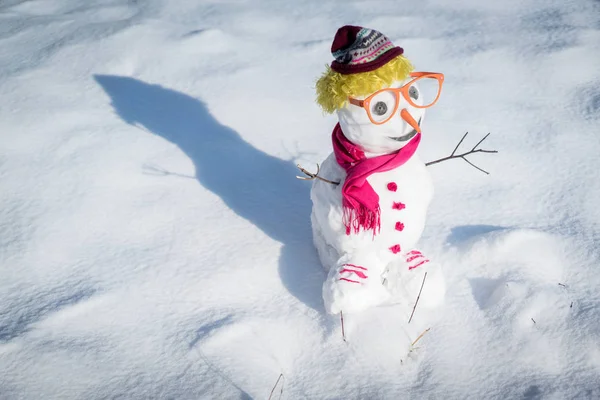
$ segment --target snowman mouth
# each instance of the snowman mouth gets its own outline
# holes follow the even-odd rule
[[[416,129],[411,130],[409,133],[399,137],[388,137],[391,139],[396,141],[400,141],[402,142],[407,141],[413,138],[417,133]],[[421,117],[417,123],[420,127],[421,119]]]

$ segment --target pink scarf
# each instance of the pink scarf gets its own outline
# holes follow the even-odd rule
[[[421,133],[417,134],[406,146],[396,152],[371,158],[366,158],[364,153],[360,148],[345,137],[338,122],[333,131],[332,136],[334,153],[338,164],[348,173],[342,187],[343,205],[344,209],[343,222],[346,228],[346,234],[350,236],[350,232],[358,233],[361,227],[365,230],[373,229],[373,236],[380,230],[380,212],[379,197],[366,179],[373,173],[389,171],[402,165],[412,157],[420,143]]]

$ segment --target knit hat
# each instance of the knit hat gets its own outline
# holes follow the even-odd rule
[[[331,64],[331,69],[342,74],[350,74],[366,72],[374,70],[382,66],[397,56],[403,54],[403,49],[400,47],[395,47],[388,38],[376,30],[355,26],[346,25],[338,29],[332,44],[331,49],[332,54],[335,59]]]

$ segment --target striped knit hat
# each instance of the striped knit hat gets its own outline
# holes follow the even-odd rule
[[[400,47],[395,47],[388,38],[378,31],[362,27],[346,25],[338,29],[333,41],[331,48],[332,55],[335,59],[331,65],[331,69],[342,74],[351,74],[372,71],[382,66],[397,56],[403,54],[403,49]]]

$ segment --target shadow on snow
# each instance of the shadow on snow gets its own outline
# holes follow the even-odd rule
[[[279,261],[279,274],[284,285],[292,295],[311,308],[322,312],[321,289],[324,274],[312,244],[312,235],[310,225],[310,184],[295,179],[296,169],[293,163],[267,154],[248,143],[235,131],[219,123],[209,112],[205,104],[199,100],[183,93],[127,77],[104,75],[96,75],[95,79],[108,95],[117,114],[128,124],[138,125],[178,146],[194,162],[196,173],[195,177],[202,186],[221,197],[231,210],[259,228],[266,234],[283,245]]]

